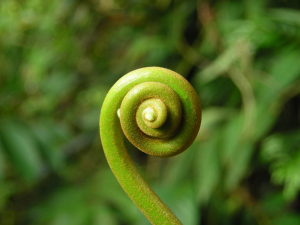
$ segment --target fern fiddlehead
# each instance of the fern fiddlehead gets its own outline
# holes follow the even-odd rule
[[[139,149],[144,152],[153,156],[165,157],[177,155],[189,147],[194,140],[200,127],[201,119],[201,108],[197,94],[191,85],[180,75],[170,70],[158,67],[149,67],[140,69],[130,72],[117,81],[108,93],[102,106],[100,118],[100,133],[103,149],[109,165],[120,184],[126,193],[152,224],[162,225],[163,224],[181,224],[179,220],[151,189],[139,174],[129,157],[122,138],[122,130],[129,141]]]

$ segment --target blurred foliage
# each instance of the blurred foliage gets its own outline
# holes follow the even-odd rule
[[[202,127],[194,144],[184,154],[168,159],[160,159],[145,155],[127,143],[130,154],[137,167],[153,188],[185,225],[204,224],[215,225],[240,224],[279,225],[300,225],[300,4],[298,0],[286,1],[281,0],[201,1],[158,0],[154,1],[92,0],[55,0],[46,2],[35,0],[1,0],[0,6],[0,224],[51,224],[55,225],[82,224],[150,224],[124,193],[109,169],[102,151],[98,131],[99,113],[105,94],[117,79],[131,70],[147,66],[163,66],[184,75],[196,89],[203,107]]]

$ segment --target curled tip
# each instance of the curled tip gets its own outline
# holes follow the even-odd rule
[[[137,124],[142,131],[146,134],[153,137],[158,137],[160,136],[155,134],[156,129],[157,129],[163,126],[167,119],[168,115],[168,109],[166,105],[158,98],[151,98],[142,102],[138,107],[136,115]],[[147,116],[148,118],[145,117]]]
[[[154,109],[151,107],[149,107],[145,109],[142,114],[144,119],[145,120],[149,122],[152,122],[156,120],[157,116]]]

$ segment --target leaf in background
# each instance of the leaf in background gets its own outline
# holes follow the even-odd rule
[[[158,194],[171,210],[179,219],[184,225],[192,225],[199,224],[200,216],[197,205],[198,204],[195,195],[192,184],[188,181],[186,182],[182,182],[175,185],[168,185],[162,186],[158,184],[158,185],[153,188],[156,193]]]
[[[144,59],[147,55],[152,54],[152,56],[149,60],[149,64],[155,65],[161,60],[167,57],[168,55],[169,50],[169,46],[168,46],[163,38],[159,36],[141,36],[136,39],[136,41],[132,43],[123,59],[127,64],[130,68],[131,67],[139,62]],[[156,55],[156,57],[152,57],[154,53]]]
[[[58,100],[73,90],[74,86],[76,86],[76,74],[57,73],[49,75],[46,80],[45,78],[41,83],[41,87],[42,93],[49,95],[54,99],[58,99]]]
[[[2,119],[0,123],[1,123],[0,132],[0,137],[2,140],[5,148],[5,152],[8,158],[12,165],[25,180],[29,181],[33,181],[38,178],[42,171],[42,162],[40,157],[38,153],[38,149],[34,139],[30,134],[27,129],[16,121],[6,120]]]
[[[284,22],[285,23],[292,24],[300,26],[300,12],[299,10],[284,8],[275,8],[269,10],[269,14],[272,19],[276,21]]]
[[[202,144],[198,145],[198,151],[195,157],[194,166],[195,178],[195,184],[196,190],[197,200],[204,203],[208,201],[215,188],[219,181],[221,177],[221,170],[219,152],[220,144],[219,146],[220,132],[216,131],[211,133],[210,138]]]
[[[92,209],[93,218],[91,220],[92,222],[88,224],[92,224],[97,225],[99,224],[112,225],[119,225],[117,218],[113,209],[111,209],[106,206],[93,206]]]
[[[281,36],[288,37],[295,40],[295,41],[299,40],[300,34],[299,30],[300,24],[300,13],[299,9],[277,8],[273,8],[275,9],[270,9],[268,14],[273,23],[275,28],[273,32],[274,33],[275,32],[281,35]]]
[[[5,163],[4,152],[4,148],[1,142],[1,139],[0,142],[0,183],[2,179],[3,179],[5,170]]]
[[[211,81],[215,79],[219,76],[227,72],[228,70],[231,66],[237,59],[240,53],[239,50],[241,46],[241,42],[239,42],[227,49],[222,53],[211,63],[197,74],[196,74],[195,78],[191,81],[196,83],[195,84],[200,86]]]
[[[270,193],[265,196],[262,201],[262,205],[267,214],[272,217],[284,212],[284,208],[286,207],[286,202],[281,192],[278,192],[274,193]]]
[[[118,184],[113,175],[104,176],[110,172],[112,172],[107,169],[100,172],[102,173],[96,172],[96,174],[81,184],[75,184],[65,185],[57,189],[41,202],[33,207],[30,212],[30,218],[31,224],[47,224],[70,225],[81,225],[83,224],[96,225],[100,224],[115,225],[119,224],[120,217],[115,209],[123,199],[123,197],[119,195],[116,189],[122,192],[122,188]],[[125,213],[130,211],[130,209],[134,209],[134,212],[139,212],[135,205],[129,199],[124,192],[123,192],[122,195],[128,199],[127,203],[132,204],[132,207],[125,204],[122,208]],[[103,188],[108,182],[112,181],[113,185],[108,188]],[[128,219],[131,216],[130,213],[125,215],[120,219],[124,218]],[[141,224],[139,223],[134,223],[130,220],[127,224]],[[116,200],[118,202],[110,201],[112,199]],[[110,193],[108,196],[106,190]]]
[[[232,163],[230,167],[229,167],[225,176],[225,188],[228,190],[232,190],[238,185],[241,180],[245,175],[249,166],[249,164],[251,160],[254,147],[251,143],[245,143],[243,144],[239,144],[234,151],[236,152],[236,153],[232,159]]]
[[[296,197],[300,190],[300,159],[300,150],[299,148],[298,152],[299,153],[292,158],[291,158],[287,161],[282,163],[282,165],[280,162],[275,164],[272,173],[272,179],[275,183],[280,184],[284,184],[284,187],[283,194],[286,199],[291,200],[295,198]]]
[[[180,156],[175,156],[168,159],[167,162],[166,168],[162,177],[162,185],[167,186],[176,186],[181,184],[185,179],[187,177],[190,175],[190,172],[193,167],[193,162],[195,158],[195,156],[199,150],[199,142],[194,142],[187,150],[180,154]]]
[[[284,184],[283,194],[286,199],[291,200],[296,197],[300,189],[300,166],[300,151],[299,147],[300,143],[299,135],[300,137],[300,132],[299,130],[291,132],[284,134],[275,134],[268,137],[262,142],[261,153],[261,158],[271,163],[270,168],[272,181],[277,184]]]
[[[52,194],[50,198],[45,201],[46,204],[40,204],[39,207],[34,208],[31,213],[33,218],[33,221],[38,224],[45,224],[49,223],[53,224],[70,225],[72,224],[77,225],[84,224],[88,224],[88,212],[90,208],[85,200],[85,189],[74,186],[75,187],[62,188],[58,191]]]
[[[281,52],[278,53],[276,57],[272,60],[272,62],[270,66],[270,73],[274,79],[276,81],[272,84],[275,85],[274,89],[277,90],[281,91],[282,89],[286,87],[298,78],[300,78],[300,65],[299,61],[300,57],[300,52],[297,50],[293,50],[285,49],[285,51]]]
[[[283,214],[274,218],[272,222],[273,222],[274,225],[299,225],[300,223],[300,216],[298,214],[294,213],[286,213],[284,214]]]
[[[102,198],[104,202],[111,205],[117,209],[121,213],[122,217],[125,221],[125,224],[145,224],[141,221],[147,221],[144,216],[139,210],[125,193],[109,168],[105,169],[103,168],[100,172],[96,178],[96,182],[92,188],[97,190],[94,191],[98,196]]]
[[[175,46],[178,41],[182,38],[182,34],[185,28],[185,24],[188,18],[193,12],[194,9],[193,6],[194,3],[191,1],[181,1],[179,5],[171,11],[170,10],[170,14],[165,17],[166,18],[165,22],[168,36],[167,40],[171,46]]]
[[[45,122],[46,123],[32,125],[32,131],[37,141],[38,146],[41,153],[47,162],[50,164],[51,168],[58,171],[60,169],[64,162],[63,157],[63,153],[61,149],[59,149],[56,143],[60,138],[55,132],[54,128]]]
[[[233,116],[227,121],[226,122],[220,131],[221,133],[222,131],[221,139],[222,137],[222,144],[221,153],[220,151],[222,163],[223,164],[227,167],[229,167],[234,163],[233,159],[235,154],[236,154],[235,150],[236,150],[241,137],[242,130],[243,126],[243,122],[240,115],[242,113],[238,113]]]
[[[282,135],[276,134],[268,137],[263,140],[261,147],[260,156],[261,154],[262,159],[268,162],[272,162],[274,160],[284,160],[288,157],[288,153],[285,148],[284,146],[284,142],[282,139]]]
[[[278,113],[273,111],[271,108],[271,104],[278,99],[278,91],[276,91],[275,87],[271,85],[269,80],[264,83],[260,82],[258,82],[254,84],[256,97],[256,122],[255,120],[256,127],[254,137],[257,140],[267,133],[271,128],[274,123],[276,122],[276,118],[278,117]]]
[[[225,168],[225,189],[229,190],[233,190],[244,176],[247,170],[253,153],[254,147],[251,141],[244,139],[243,132],[242,134],[244,123],[243,115],[241,112],[239,116],[239,114],[235,116],[230,120],[228,122],[222,131],[221,159],[223,164]]]
[[[231,108],[219,107],[210,107],[202,110],[202,117],[201,128],[199,131],[197,138],[202,138],[207,136],[207,134],[219,124],[224,121],[230,118],[235,112],[235,110]]]
[[[9,204],[10,198],[14,193],[15,186],[13,182],[4,182],[0,181],[0,211],[2,215],[3,210],[5,207],[8,202]],[[0,221],[1,223],[1,218]]]
[[[283,196],[281,192],[274,192],[276,193],[272,193],[266,194],[266,195],[262,201],[262,205],[264,210],[267,214],[271,221],[273,225],[296,225],[300,224],[300,215],[292,212],[289,212],[289,204]]]

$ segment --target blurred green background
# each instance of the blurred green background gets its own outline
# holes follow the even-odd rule
[[[125,194],[112,174],[104,157],[99,137],[98,124],[101,105],[108,90],[121,76],[135,69],[148,66],[159,66],[171,69],[185,76],[195,88],[199,96],[203,109],[202,127],[194,144],[185,152],[175,157],[162,159],[145,155],[127,143],[129,152],[135,164],[149,184],[185,225],[229,225],[234,224],[257,225],[300,225],[300,0],[266,0],[216,1],[146,0],[142,1],[126,0],[54,0],[50,1],[28,0],[1,0],[0,7],[0,225],[20,224],[83,225],[141,225],[150,224]]]

